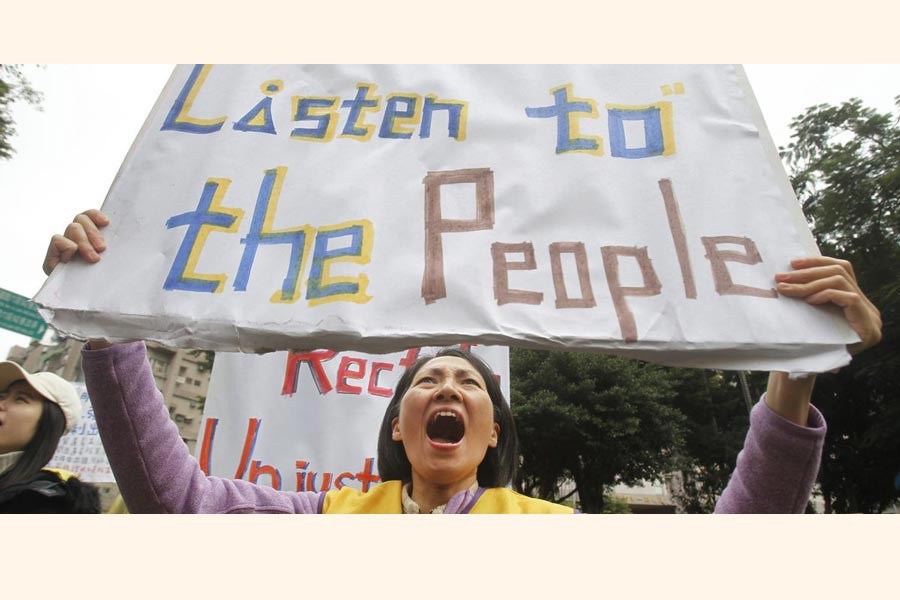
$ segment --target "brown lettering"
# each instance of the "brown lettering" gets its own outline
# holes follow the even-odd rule
[[[653,268],[646,247],[602,246],[601,252],[610,292],[619,323],[622,336],[625,342],[637,342],[637,331],[634,316],[625,299],[628,296],[651,296],[659,294],[662,286]],[[640,287],[621,287],[619,275],[619,256],[630,256],[637,260],[642,276],[644,285]]]
[[[509,270],[532,270],[536,269],[536,263],[533,245],[529,242],[515,243],[503,243],[497,242],[492,244],[491,249],[493,265],[494,295],[498,305],[513,303],[529,304],[533,305],[540,304],[543,298],[543,294],[539,292],[511,289],[509,288],[508,275]],[[505,256],[509,253],[524,253],[524,260],[519,262],[509,262]]]
[[[584,242],[556,242],[550,244],[549,249],[553,281],[556,295],[556,308],[591,308],[596,306],[589,274],[587,257]],[[561,259],[561,253],[569,253],[574,256],[576,265],[581,297],[577,298],[569,298],[565,284]]]
[[[492,229],[494,224],[494,205],[493,172],[487,168],[429,172],[423,180],[425,191],[425,263],[421,293],[427,305],[447,296],[443,264],[442,233],[465,232]],[[441,200],[440,191],[442,186],[461,183],[474,183],[476,187],[476,219],[443,219],[441,215]]]
[[[742,264],[752,265],[763,262],[755,244],[751,239],[745,237],[727,236],[718,236],[714,237],[700,237],[706,249],[706,257],[710,261],[716,292],[721,295],[741,295],[770,298],[778,297],[775,289],[765,289],[734,283],[725,262],[736,262]],[[722,250],[717,247],[721,244],[734,244],[743,246],[744,250],[743,254],[736,251]]]
[[[696,299],[697,294],[688,251],[684,224],[680,212],[679,207],[670,179],[662,179],[657,183],[663,196],[667,217],[682,275],[686,298]]]

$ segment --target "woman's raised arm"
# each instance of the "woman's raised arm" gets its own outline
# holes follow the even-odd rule
[[[794,270],[776,275],[776,285],[778,292],[785,296],[803,300],[812,305],[835,304],[841,308],[847,321],[860,337],[860,342],[847,347],[850,354],[856,354],[878,343],[881,339],[882,320],[880,312],[860,289],[852,265],[848,261],[822,256],[796,259],[791,262]],[[765,403],[779,415],[800,425],[806,425],[809,412],[810,401],[815,379],[814,375],[791,379],[787,373],[771,372],[769,379]]]
[[[143,343],[114,344],[92,339],[82,352],[82,367],[104,448],[128,510],[133,513],[151,512],[186,513],[260,512],[277,513],[319,513],[324,494],[283,492],[244,481],[206,476],[179,435],[178,428],[170,419],[152,373]],[[100,230],[110,222],[99,210],[89,210],[76,216],[63,235],[56,235],[51,239],[44,264],[45,273],[49,274],[59,263],[82,259],[96,264],[107,247]]]
[[[738,455],[736,468],[716,507],[716,513],[798,513],[805,509],[818,473],[826,431],[825,419],[810,403],[816,375],[810,375],[793,378],[786,372],[771,372],[764,400],[752,409],[750,426],[743,449]],[[813,305],[832,303],[841,308],[847,321],[860,337],[860,342],[847,347],[851,354],[855,354],[881,341],[881,314],[859,287],[851,263],[828,257],[809,257],[792,261],[793,271],[776,275],[776,288],[783,295],[804,300]]]

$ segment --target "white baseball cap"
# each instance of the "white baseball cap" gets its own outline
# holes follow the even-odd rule
[[[67,381],[54,373],[46,372],[31,374],[18,364],[10,361],[0,362],[0,390],[5,390],[13,383],[20,380],[24,380],[42,396],[46,399],[58,405],[64,414],[66,423],[65,432],[69,432],[75,425],[81,416],[81,399],[72,385]]]

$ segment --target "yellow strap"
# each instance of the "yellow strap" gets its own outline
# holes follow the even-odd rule
[[[106,513],[107,514],[129,514],[129,512],[120,493],[112,503]]]
[[[48,468],[44,468],[43,470],[51,472],[55,474],[63,481],[67,481],[71,478],[79,479],[78,478],[77,474],[64,469]]]

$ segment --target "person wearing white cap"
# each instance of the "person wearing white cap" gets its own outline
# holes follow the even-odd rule
[[[81,415],[81,400],[72,385],[61,377],[49,372],[31,374],[15,362],[0,362],[0,513],[99,513],[99,494],[94,487],[84,483],[69,473],[44,468],[51,459],[62,436],[74,427]]]

